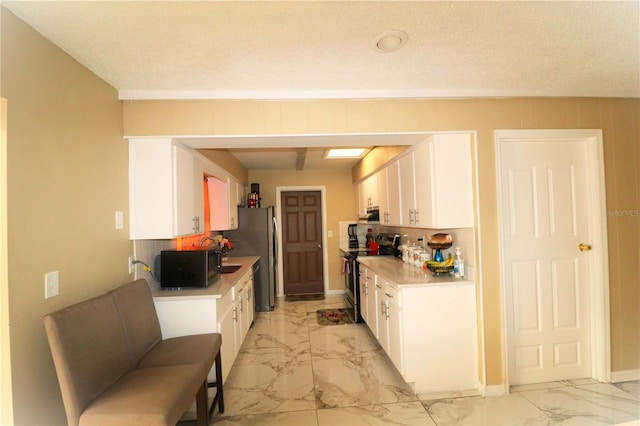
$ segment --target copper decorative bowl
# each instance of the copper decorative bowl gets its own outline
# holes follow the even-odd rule
[[[444,233],[438,233],[429,237],[429,241],[427,243],[428,246],[433,249],[447,249],[451,247],[454,242],[453,238],[450,234]]]

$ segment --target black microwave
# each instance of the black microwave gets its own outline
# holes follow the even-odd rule
[[[219,250],[206,247],[198,247],[198,248],[183,250],[167,250],[161,251],[160,268],[160,274],[161,288],[166,289],[191,288],[204,288],[212,284],[219,276],[221,269],[222,254]]]

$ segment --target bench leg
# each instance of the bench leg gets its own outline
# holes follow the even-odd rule
[[[208,391],[208,387],[206,378],[202,385],[199,389],[196,395],[197,422],[198,426],[209,426]]]
[[[221,355],[220,350],[216,356],[215,360],[216,376],[216,381],[208,384],[209,387],[216,387],[216,394],[214,398],[209,412],[209,416],[211,416],[214,410],[217,401],[218,409],[219,413],[224,413],[223,383],[221,361]]]

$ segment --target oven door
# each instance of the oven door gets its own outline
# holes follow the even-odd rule
[[[347,300],[354,312],[354,316],[353,318],[354,322],[359,322],[360,315],[359,304],[359,278],[358,263],[355,257],[350,255],[344,256],[345,268],[345,295]]]

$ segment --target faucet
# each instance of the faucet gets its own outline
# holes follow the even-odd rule
[[[213,238],[209,237],[205,237],[201,239],[199,243],[200,246],[204,246],[206,244],[204,244],[207,240],[211,242],[207,245],[210,245],[215,242]]]

